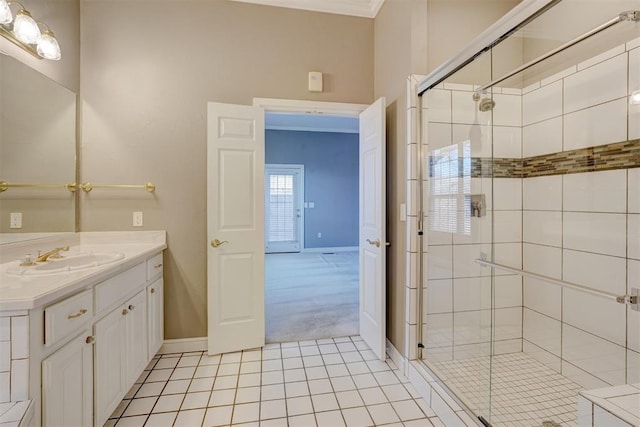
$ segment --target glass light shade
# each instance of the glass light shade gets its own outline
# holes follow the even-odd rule
[[[629,103],[635,105],[636,105],[640,104],[640,90],[635,90],[637,91],[632,92],[629,98]]]
[[[0,24],[5,25],[11,23],[13,19],[12,13],[6,0],[0,0]]]
[[[17,39],[24,43],[31,44],[36,44],[41,35],[40,30],[36,22],[28,11],[24,10],[20,10],[17,14],[14,22],[13,31]]]
[[[46,30],[41,36],[37,43],[37,51],[40,56],[46,59],[55,60],[59,60],[61,57],[61,53],[59,45],[55,37],[51,31]]]

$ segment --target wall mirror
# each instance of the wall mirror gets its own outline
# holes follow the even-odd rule
[[[0,54],[0,191],[0,214],[0,244],[36,238],[51,233],[76,231],[76,192],[72,191],[76,182],[76,94],[14,58]]]

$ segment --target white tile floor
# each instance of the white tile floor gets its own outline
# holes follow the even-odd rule
[[[104,426],[147,426],[212,426],[311,427],[315,426],[340,427],[391,426],[424,427],[444,425],[390,359],[385,362],[379,361],[361,338],[357,336],[275,344],[270,344],[261,349],[209,357],[202,352],[157,355]]]

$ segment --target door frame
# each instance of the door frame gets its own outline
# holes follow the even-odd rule
[[[298,196],[297,205],[296,207],[300,213],[298,224],[298,235],[299,253],[304,251],[305,216],[304,203],[305,198],[304,175],[304,165],[298,164],[275,164],[265,163],[265,212],[264,216],[265,224],[265,231],[267,231],[267,226],[269,214],[267,207],[268,194],[266,189],[268,184],[266,178],[268,170],[294,169],[299,172],[299,177],[296,188],[294,188],[294,193],[297,189]],[[266,251],[266,246],[268,243],[267,237],[265,232],[265,253],[273,253]]]
[[[297,113],[316,114],[355,117],[359,118],[361,113],[372,104],[366,104],[344,103],[315,101],[288,99],[264,98],[253,98],[253,106],[262,108],[265,113]],[[386,305],[384,316],[386,317]],[[361,242],[358,242],[359,249]]]
[[[333,115],[356,117],[370,105],[368,104],[341,103],[331,102],[311,101],[301,100],[285,99],[263,98],[253,98],[253,106],[264,108],[265,112],[298,113]]]

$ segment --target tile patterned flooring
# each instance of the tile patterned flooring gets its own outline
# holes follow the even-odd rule
[[[395,426],[418,427],[445,426],[389,358],[382,363],[359,336],[348,337],[270,344],[261,349],[211,356],[198,352],[157,355],[152,361],[107,422],[105,427],[164,426],[197,427],[222,426],[299,427],[338,427]]]
[[[471,408],[479,408],[480,413],[487,413],[489,368],[491,371],[491,387],[493,391],[491,403],[491,422],[493,426],[507,426],[511,427],[530,426],[541,426],[544,421],[553,421],[567,427],[577,426],[577,396],[582,387],[524,353],[512,353],[496,356],[490,361],[488,357],[480,357],[434,363],[439,375],[453,389],[463,396]]]

